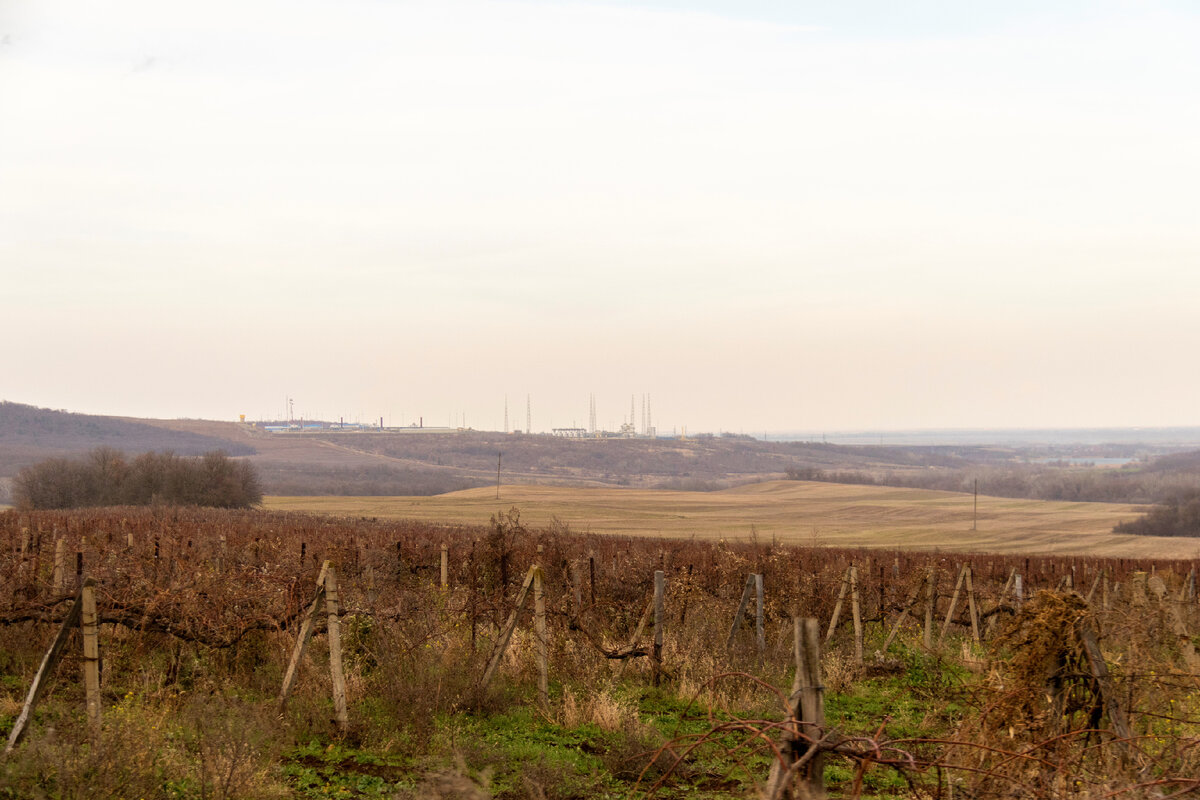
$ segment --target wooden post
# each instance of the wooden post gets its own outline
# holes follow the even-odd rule
[[[339,597],[335,568],[326,561],[325,566],[325,603],[327,618],[327,631],[332,681],[332,689],[336,720],[343,732],[349,728],[345,681],[343,669],[340,634],[339,607]]]
[[[949,608],[946,615],[938,640],[939,646],[944,639],[952,621],[966,576],[966,565],[963,565],[960,569]]]
[[[449,572],[448,545],[444,543],[441,546],[440,577],[440,585],[442,589],[447,589],[449,585]]]
[[[965,577],[969,611],[970,616],[973,642],[977,645],[981,643],[981,639],[978,610],[973,584],[973,569],[970,564],[967,564]]]
[[[851,597],[851,605],[855,644],[855,662],[861,665],[864,661],[864,645],[863,638],[864,634],[862,621],[860,597],[859,598],[857,567],[852,564],[849,569],[849,577]]]
[[[823,690],[820,666],[820,622],[814,618],[801,619],[797,616],[794,620],[794,641],[795,675],[788,703],[791,718],[784,730],[784,745],[781,752],[782,760],[776,760],[772,765],[764,796],[769,800],[779,800],[787,795],[794,777],[801,780],[799,796],[807,800],[820,800],[825,797],[823,776],[824,758],[822,752],[825,720]]]
[[[595,590],[595,565],[596,563],[594,550],[589,550],[589,570],[590,606],[594,608],[596,603]]]
[[[726,644],[727,651],[732,649],[736,635],[740,628],[744,617],[745,611],[749,603],[752,592],[755,586],[755,574],[748,574],[741,599],[735,613]]]
[[[804,646],[799,663],[802,667],[803,681],[801,688],[800,701],[802,726],[801,733],[807,737],[811,747],[817,747],[815,743],[824,736],[825,714],[823,693],[824,689],[820,666],[820,648],[819,625],[816,619],[809,618],[804,621]],[[815,800],[824,796],[824,785],[823,774],[824,758],[819,751],[809,762],[805,784],[809,798]]]
[[[324,600],[325,588],[325,576],[329,566],[328,560],[324,565],[318,577],[315,595],[302,619],[296,643],[284,677],[277,703],[280,713],[285,709],[288,697],[293,686],[304,651],[313,631],[316,616]]]
[[[83,668],[86,704],[89,721],[94,735],[98,735],[100,730],[101,716],[100,682],[100,661],[98,635],[98,622],[94,590],[95,580],[88,577],[80,591],[82,640],[83,646]]]
[[[849,584],[849,567],[842,579],[834,610],[831,617],[828,629],[824,642],[827,647],[833,636],[840,619],[841,612],[843,607]]]
[[[534,598],[534,619],[539,673],[538,678],[538,689],[539,703],[543,711],[548,713],[549,709],[548,684],[548,647],[542,569],[538,566],[534,574],[533,590]]]
[[[574,604],[573,609],[574,616],[577,618],[582,614],[582,579],[578,562],[572,561],[569,567],[569,571]]]
[[[64,538],[59,538],[56,543],[54,559],[53,579],[52,577],[54,591],[60,594],[65,591],[66,583],[66,544]]]
[[[755,582],[756,604],[756,640],[758,655],[760,662],[764,658],[766,646],[765,639],[764,616],[764,592],[763,575],[760,573],[754,575]]]
[[[1134,738],[1124,710],[1120,706],[1110,680],[1108,670],[1099,646],[1095,632],[1085,625],[1080,625],[1078,629],[1079,640],[1083,646],[1092,675],[1096,681],[1116,737],[1120,740],[1119,744],[1122,754],[1127,756],[1129,749],[1129,742]]]
[[[914,588],[896,621],[895,622],[882,647],[880,653],[886,653],[890,645],[897,635],[900,628],[910,612],[918,597],[921,589],[928,580],[928,577],[925,579]]]
[[[48,677],[56,666],[71,630],[78,624],[81,614],[80,594],[77,594],[53,641],[45,654],[32,682],[21,711],[11,730],[5,750],[6,755],[12,751],[23,735]]]
[[[663,641],[664,635],[663,627],[665,619],[665,571],[657,570],[654,575],[654,634],[652,656],[653,682],[656,687],[661,682]]]
[[[655,604],[653,596],[647,603],[647,604],[633,635],[630,640],[628,648],[631,651],[635,649],[651,616]],[[629,657],[622,659],[617,672],[617,679],[621,678],[629,660]]]
[[[925,618],[923,642],[926,649],[932,649],[933,643],[933,620],[935,611],[936,593],[936,576],[935,567],[931,565],[927,569]]]
[[[493,654],[489,661],[481,678],[477,689],[478,699],[482,699],[482,694],[490,682],[511,639],[521,610],[533,584],[537,566],[535,565],[530,567],[517,597],[515,606],[494,648]]]

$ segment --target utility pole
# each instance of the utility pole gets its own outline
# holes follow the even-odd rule
[[[498,501],[500,498],[500,486],[501,468],[501,464],[502,452],[498,452],[497,467],[496,497]]]
[[[973,524],[972,531],[977,530],[977,520],[978,498],[978,480],[977,477],[974,481],[974,501]]]

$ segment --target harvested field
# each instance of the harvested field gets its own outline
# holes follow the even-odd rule
[[[1112,525],[1138,516],[1141,507],[1121,504],[1075,503],[980,497],[977,530],[972,530],[973,497],[968,494],[896,488],[790,481],[772,481],[715,492],[695,492],[516,485],[502,487],[499,501],[494,487],[468,490],[431,497],[267,497],[267,509],[475,524],[486,523],[495,512],[516,506],[529,524],[548,527],[555,518],[578,531],[611,534],[738,539],[753,535],[795,544],[1010,553],[1102,554],[1119,557],[1195,557],[1200,550],[1200,541],[1112,534]]]

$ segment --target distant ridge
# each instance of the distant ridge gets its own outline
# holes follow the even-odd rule
[[[249,455],[256,451],[246,443],[191,432],[171,430],[121,418],[81,414],[43,408],[7,401],[0,401],[0,477],[11,477],[24,467],[50,457],[84,453],[97,447],[110,447],[134,454],[149,451],[171,450],[181,455],[196,455],[215,450],[222,450],[231,455]]]
[[[840,445],[937,446],[1002,446],[1013,447],[1055,445],[1145,444],[1182,447],[1200,446],[1200,427],[1194,426],[1166,427],[1043,428],[879,430],[812,432],[796,431],[768,432],[759,436],[765,441],[780,442],[826,442]]]

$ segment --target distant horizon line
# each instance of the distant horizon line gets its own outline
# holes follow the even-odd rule
[[[855,427],[822,429],[800,428],[717,427],[711,429],[684,427],[688,436],[729,434],[749,436],[766,440],[818,441],[824,438],[867,438],[913,436],[917,437],[983,435],[998,436],[1062,434],[1137,433],[1169,434],[1186,432],[1195,436],[1200,442],[1200,423],[1161,425],[1125,425],[1117,424],[1084,426],[1040,425],[919,427]],[[237,423],[237,419],[200,416],[137,416],[129,414],[108,414],[42,406],[4,398],[0,401],[49,410],[89,416],[105,416],[134,420],[227,422]],[[501,430],[468,427],[464,429],[480,432],[505,433]],[[338,421],[311,417],[304,421],[334,423]],[[660,435],[665,435],[665,429],[660,428]],[[255,422],[278,421],[262,419]],[[672,430],[680,430],[679,426],[672,426]]]

